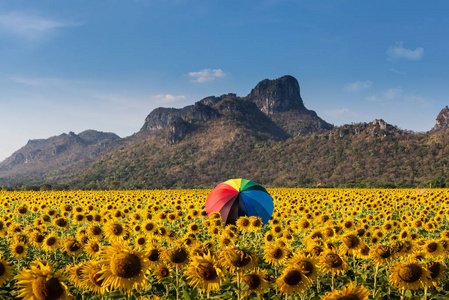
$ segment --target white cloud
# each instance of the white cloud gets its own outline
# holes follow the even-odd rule
[[[414,93],[405,93],[399,86],[394,88],[389,88],[384,92],[380,94],[367,97],[366,99],[373,102],[387,102],[391,103],[393,102],[405,104],[415,104],[421,107],[428,107],[432,106],[434,102],[431,99],[425,98]]]
[[[396,44],[389,47],[387,51],[388,60],[392,60],[405,59],[409,60],[416,61],[420,60],[422,58],[424,53],[424,49],[421,47],[416,48],[415,50],[407,49],[403,47],[403,42],[397,42]]]
[[[394,88],[390,88],[384,92],[378,95],[373,95],[366,98],[368,100],[374,102],[388,102],[392,101],[397,100],[403,96],[403,92],[401,88],[400,87],[396,87]]]
[[[14,37],[29,41],[35,41],[40,40],[55,32],[59,28],[81,26],[83,23],[60,21],[20,12],[9,12],[11,13],[0,14],[0,34],[5,34],[14,36]]]
[[[349,118],[353,118],[359,116],[359,114],[355,112],[348,109],[349,108],[343,107],[345,108],[341,108],[325,110],[322,113],[324,117],[334,120],[337,119],[345,118],[345,119]]]
[[[345,90],[348,92],[357,92],[368,89],[370,88],[373,82],[369,80],[365,81],[356,81],[345,86]]]
[[[224,77],[227,75],[220,69],[203,69],[197,72],[189,72],[188,75],[189,76],[193,78],[192,82],[196,82],[201,83],[214,80],[217,78]]]
[[[390,71],[397,74],[402,75],[406,75],[406,72],[401,71],[394,68],[390,68]]]
[[[156,95],[153,95],[149,98],[157,103],[165,104],[169,103],[173,103],[181,101],[186,100],[186,97],[182,95],[174,96],[176,95],[164,94],[160,94]]]

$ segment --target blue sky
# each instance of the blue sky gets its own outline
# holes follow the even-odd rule
[[[298,79],[304,104],[325,120],[336,125],[380,119],[404,129],[426,131],[431,129],[440,110],[449,103],[449,3],[445,1],[337,1],[241,0],[107,0],[102,1],[64,0],[20,1],[0,1],[0,160],[4,159],[31,139],[46,138],[71,131],[78,133],[87,129],[114,132],[123,137],[138,131],[147,115],[156,107],[182,107],[208,96],[232,92],[245,97],[257,83],[266,78],[273,79],[289,74]]]

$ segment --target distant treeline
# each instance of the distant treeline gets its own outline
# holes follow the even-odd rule
[[[2,185],[1,188],[2,191],[51,191],[49,190],[64,191],[71,190],[70,186],[66,184],[45,184],[37,185],[18,183],[16,183],[12,185]]]
[[[368,182],[361,179],[345,183],[346,184],[325,184],[321,183],[317,185],[306,181],[300,182],[297,187],[300,188],[377,188],[388,189],[411,188],[449,188],[449,178],[437,178],[425,183],[409,181],[410,182]],[[18,183],[9,186],[4,184],[1,188],[2,191],[48,191],[52,190],[57,191],[82,190],[118,190],[122,189],[120,186],[120,182],[114,180],[110,182],[109,186],[99,185],[93,183],[84,188],[75,187],[68,184],[48,184],[34,185]],[[202,188],[204,187],[192,186],[187,186],[189,185],[181,187],[189,189]],[[135,187],[132,189],[146,189],[143,187]],[[274,187],[278,187],[268,185],[267,188]],[[214,188],[212,186],[208,188]]]

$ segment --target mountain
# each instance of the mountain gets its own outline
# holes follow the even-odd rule
[[[113,133],[106,133],[93,130],[87,130],[77,134],[72,132],[44,139],[29,140],[27,144],[12,154],[11,156],[0,163],[0,181],[4,182],[19,181],[31,183],[53,182],[61,180],[80,170],[106,153],[115,149],[118,144],[120,137]]]
[[[436,120],[435,125],[432,129],[433,132],[435,132],[447,129],[449,128],[449,110],[448,106],[445,106],[440,112],[437,117]]]
[[[136,136],[145,138],[157,132],[170,128],[169,142],[173,143],[181,141],[187,133],[195,130],[197,124],[221,117],[233,118],[246,128],[269,133],[281,139],[289,137],[328,130],[334,127],[320,118],[314,111],[306,109],[301,98],[299,84],[295,78],[287,75],[275,80],[266,79],[258,83],[246,97],[239,97],[235,94],[230,93],[217,97],[213,96],[207,97],[191,105],[179,109],[171,108],[157,108],[148,115],[141,129]]]
[[[336,127],[324,121],[313,111],[306,108],[300,94],[299,83],[293,76],[284,76],[274,80],[266,79],[258,83],[247,96],[240,97],[233,93],[207,97],[183,108],[156,108],[148,115],[139,131],[129,137],[121,138],[114,134],[89,130],[79,134],[69,133],[43,140],[33,140],[0,164],[0,183],[9,184],[20,181],[26,183],[41,184],[45,183],[56,184],[62,183],[77,189],[109,189],[111,185],[125,189],[146,188],[209,188],[226,179],[244,177],[268,186],[314,186],[319,183],[323,186],[402,187],[425,186],[431,182],[436,186],[449,186],[449,129],[449,110],[446,106],[438,115],[435,127],[427,133],[417,133],[401,129],[382,120],[377,119],[367,123],[348,124]]]

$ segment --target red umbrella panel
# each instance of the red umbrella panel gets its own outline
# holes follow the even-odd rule
[[[264,224],[270,219],[274,208],[272,197],[268,193],[265,188],[252,181],[244,179],[232,179],[216,186],[207,197],[206,204],[206,211],[208,215],[212,212],[220,212],[224,224],[234,224],[238,217],[243,216],[256,216],[261,218]]]

